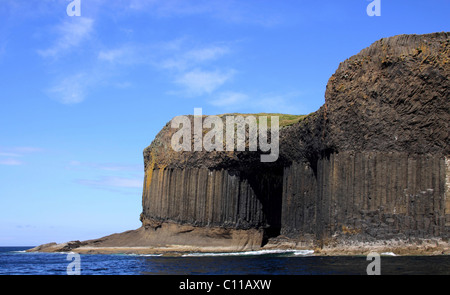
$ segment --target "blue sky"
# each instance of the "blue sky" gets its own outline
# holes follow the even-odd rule
[[[177,0],[125,1],[81,0],[81,16],[68,17],[66,10],[69,0],[0,0],[0,245],[35,245],[54,241],[85,240],[139,227],[143,175],[142,150],[150,144],[157,132],[174,116],[193,113],[193,108],[202,107],[204,114],[270,112],[305,114],[315,111],[323,104],[326,83],[341,62],[381,38],[401,34],[419,34],[450,30],[450,1],[411,1],[381,0],[381,16],[369,17],[366,12],[369,0],[330,1],[206,0],[201,1]]]

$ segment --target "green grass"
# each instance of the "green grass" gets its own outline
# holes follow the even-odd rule
[[[252,116],[256,117],[258,125],[259,123],[259,117],[262,116],[267,116],[268,121],[267,122],[269,129],[271,125],[271,117],[274,116],[278,116],[279,118],[279,127],[283,127],[292,125],[304,119],[308,115],[293,115],[289,114],[271,113],[258,113],[250,114],[232,113],[229,113],[225,114],[218,115],[219,117],[234,116],[241,116],[243,117]]]

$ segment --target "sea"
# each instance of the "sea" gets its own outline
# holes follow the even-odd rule
[[[109,255],[103,254],[90,254],[56,253],[29,253],[25,251],[31,247],[0,247],[0,275],[59,275],[64,276],[72,273],[76,268],[72,266],[76,260],[74,256],[78,257],[78,274],[85,275],[226,275],[367,275],[372,260],[365,256],[315,256],[312,250],[273,250],[227,253],[192,253],[166,256],[160,255],[116,254]],[[380,253],[378,269],[380,275],[450,275],[450,255],[430,256],[398,256],[393,253]]]

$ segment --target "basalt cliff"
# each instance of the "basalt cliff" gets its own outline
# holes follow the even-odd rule
[[[90,241],[44,245],[36,250],[76,250],[85,252],[127,247],[143,252],[174,251],[237,251],[267,248],[305,248],[332,253],[334,249],[360,249],[374,249],[413,252],[425,245],[437,253],[449,253],[450,218],[450,34],[445,32],[422,35],[401,35],[382,39],[341,63],[326,86],[325,103],[318,111],[281,126],[279,134],[279,156],[276,162],[260,162],[261,151],[197,151],[175,152],[171,146],[171,139],[176,130],[168,122],[144,152],[145,173],[141,214],[142,228]]]

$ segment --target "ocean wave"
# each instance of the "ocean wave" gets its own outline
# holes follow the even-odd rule
[[[314,250],[285,250],[275,249],[273,250],[259,250],[255,251],[233,252],[222,252],[216,253],[212,252],[202,253],[193,253],[183,254],[182,257],[191,257],[214,256],[247,256],[270,255],[285,255],[306,256],[314,254]]]

